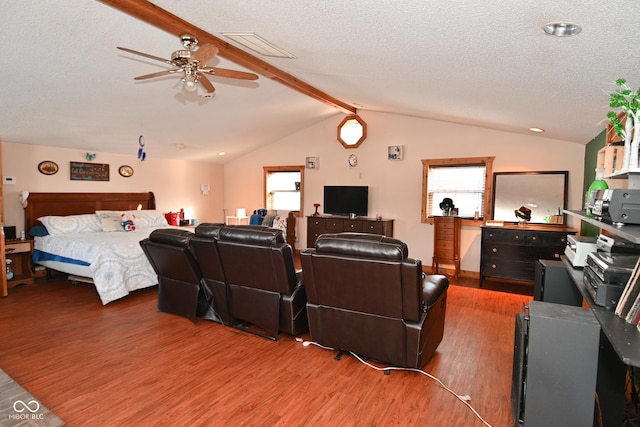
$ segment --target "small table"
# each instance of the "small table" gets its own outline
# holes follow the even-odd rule
[[[231,225],[233,220],[233,224],[238,225],[243,224],[243,220],[246,225],[250,224],[249,223],[250,217],[246,216],[242,217],[234,216],[226,216],[226,220],[225,222],[227,225]]]
[[[11,260],[11,264],[14,274],[13,279],[7,281],[7,287],[10,288],[14,287],[19,284],[34,284],[34,276],[32,268],[32,264],[33,240],[7,240],[5,243],[5,258]]]

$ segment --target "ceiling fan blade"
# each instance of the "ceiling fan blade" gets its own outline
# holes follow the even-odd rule
[[[215,88],[208,78],[204,75],[200,74],[199,77],[199,81],[208,93],[213,93],[215,90]]]
[[[259,78],[256,74],[234,70],[212,67],[207,67],[205,68],[201,68],[197,71],[203,72],[220,77],[224,77],[231,78],[247,80],[255,80]]]
[[[130,49],[122,47],[118,47],[116,48],[127,52],[130,53],[142,56],[147,58],[152,59],[170,64],[173,64],[170,60],[162,58],[148,54],[140,52]]]
[[[134,80],[143,80],[166,75],[175,73],[179,71],[183,71],[181,69],[177,69],[175,70],[166,70],[140,76],[134,78]]]
[[[215,57],[218,53],[218,48],[213,45],[209,44],[204,44],[194,52],[194,59],[199,60],[200,64],[205,65]]]

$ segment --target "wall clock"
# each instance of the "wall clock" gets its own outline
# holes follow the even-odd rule
[[[39,163],[37,167],[40,173],[47,175],[53,175],[57,173],[59,169],[58,165],[55,162],[51,161],[43,161]]]
[[[348,158],[348,163],[350,167],[354,167],[356,166],[358,162],[357,158],[355,154],[351,154]]]
[[[130,177],[133,175],[134,171],[132,167],[127,165],[121,165],[119,169],[119,174],[124,177]]]

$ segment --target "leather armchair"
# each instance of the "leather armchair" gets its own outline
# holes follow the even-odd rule
[[[238,322],[245,322],[248,330],[276,340],[279,332],[295,335],[308,331],[306,312],[306,297],[301,273],[295,270],[292,247],[285,242],[282,230],[259,226],[223,226],[218,233],[217,244],[227,286],[229,316]],[[266,332],[266,335],[247,327],[252,325]]]
[[[189,245],[194,233],[185,230],[173,229],[159,229],[153,231],[148,238],[142,240],[140,244],[158,277],[158,311],[167,312],[185,317],[195,322],[197,316],[206,317],[210,309],[211,298],[200,287],[201,271]]]
[[[315,248],[304,250],[301,254],[302,267],[304,272],[309,326],[311,340],[325,346],[344,351],[350,351],[363,357],[402,367],[420,368],[432,357],[443,337],[448,279],[443,275],[423,276],[421,261],[408,257],[407,245],[399,240],[378,235],[354,233],[322,234],[316,241]]]
[[[208,319],[229,325],[235,324],[235,320],[231,318],[228,307],[228,303],[229,299],[227,285],[217,243],[220,231],[225,225],[220,223],[202,223],[195,228],[195,235],[191,240],[191,245],[197,261],[202,273],[201,283],[206,294],[211,296],[212,300],[212,309]]]

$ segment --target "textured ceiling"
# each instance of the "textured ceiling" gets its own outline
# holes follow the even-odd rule
[[[221,32],[241,31],[254,32],[298,57],[294,59],[260,58],[340,100],[363,109],[437,119],[523,133],[532,125],[546,130],[543,136],[585,144],[604,128],[608,95],[616,78],[625,77],[633,88],[640,86],[640,44],[634,31],[627,31],[640,16],[640,2],[633,0],[614,1],[498,0],[483,3],[448,0],[356,1],[255,0],[244,2],[211,0],[197,3],[174,0],[159,0],[152,2],[221,39]],[[336,125],[342,112],[264,77],[250,83],[215,77],[211,78],[217,89],[212,100],[176,91],[177,76],[134,82],[133,77],[163,70],[164,64],[115,50],[118,45],[165,58],[182,46],[178,38],[95,0],[3,2],[0,20],[0,135],[4,141],[120,153],[136,153],[138,135],[145,135],[148,156],[200,159],[220,162],[279,139],[336,114]],[[552,21],[572,21],[584,27],[582,33],[572,38],[547,37],[540,27]],[[249,71],[236,64],[218,57],[208,65]],[[230,154],[223,159],[216,155],[220,150]],[[182,151],[174,148],[179,142],[187,146]]]

